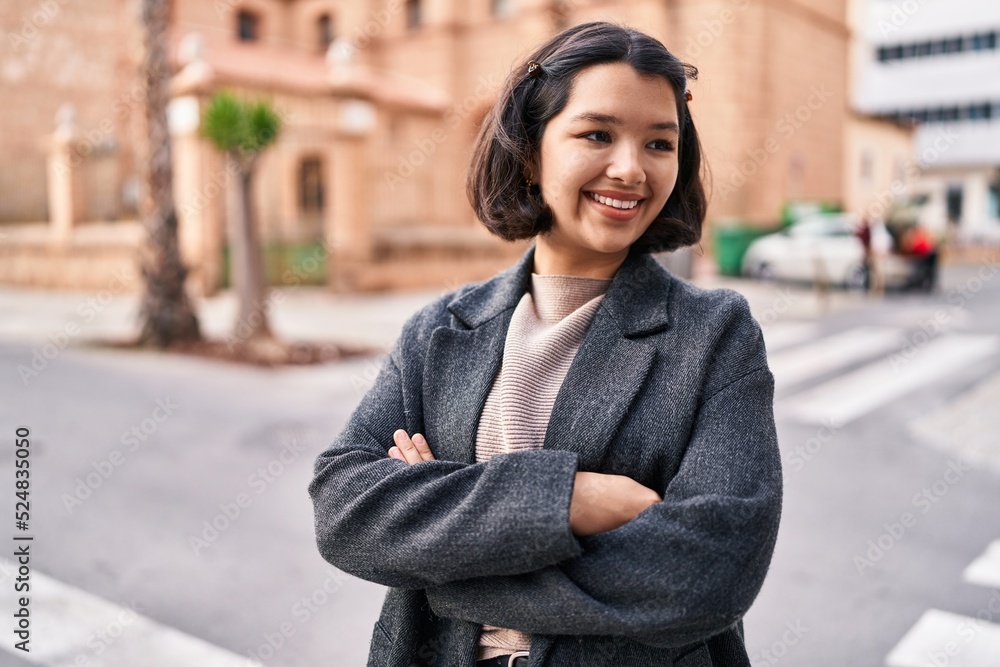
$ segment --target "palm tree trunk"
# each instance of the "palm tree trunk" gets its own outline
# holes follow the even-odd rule
[[[142,0],[141,8],[145,50],[143,77],[146,88],[145,120],[148,139],[148,157],[143,222],[147,237],[139,259],[145,283],[145,291],[140,309],[142,325],[139,343],[151,343],[162,348],[175,341],[189,341],[201,338],[198,320],[185,290],[186,268],[181,261],[177,230],[177,217],[173,199],[172,156],[166,112],[170,74],[166,51],[167,29],[170,11],[170,0]]]
[[[230,196],[231,218],[231,249],[233,281],[239,304],[236,334],[237,339],[244,342],[260,338],[272,338],[269,323],[263,262],[258,230],[255,223],[251,201],[252,166],[241,164],[239,156],[231,152],[227,156],[233,173],[240,174],[234,180]]]

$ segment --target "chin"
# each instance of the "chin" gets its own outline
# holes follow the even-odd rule
[[[629,249],[635,240],[609,240],[590,243],[586,245],[591,251],[603,254],[612,255],[627,253]]]
[[[631,246],[641,237],[641,234],[637,235],[633,233],[624,234],[622,233],[600,233],[586,245],[595,251],[607,254],[616,254],[628,251]]]

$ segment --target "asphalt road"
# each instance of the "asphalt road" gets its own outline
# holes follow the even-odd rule
[[[0,342],[0,428],[10,443],[18,426],[30,428],[32,569],[54,595],[91,612],[47,609],[37,600],[31,663],[115,665],[116,651],[161,631],[179,646],[220,647],[234,656],[198,664],[248,664],[236,655],[268,665],[314,667],[362,665],[384,589],[340,574],[319,557],[313,540],[312,509],[306,490],[314,458],[337,433],[373,377],[378,359],[300,369],[262,370],[150,353],[125,353],[70,346],[26,376],[38,344]],[[977,279],[975,266],[949,269],[938,295],[890,295],[804,323],[776,312],[758,311],[777,379],[776,412],[786,480],[782,528],[768,580],[746,620],[747,642],[755,666],[779,664],[813,666],[933,664],[934,649],[914,644],[913,634],[956,644],[945,665],[982,667],[999,663],[974,662],[1000,625],[978,626],[971,640],[929,629],[942,618],[975,618],[996,597],[999,586],[970,583],[964,573],[1000,536],[1000,431],[995,413],[981,408],[1000,395],[1000,273]],[[0,448],[3,517],[13,517],[14,446]],[[0,605],[13,609],[12,574],[0,561]],[[11,640],[5,638],[0,664],[7,663]]]

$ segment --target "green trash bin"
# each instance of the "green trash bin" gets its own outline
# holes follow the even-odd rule
[[[762,236],[773,232],[774,230],[738,226],[734,227],[715,227],[713,236],[715,252],[715,257],[720,274],[728,276],[739,276],[741,272],[741,266],[743,258],[751,242]]]

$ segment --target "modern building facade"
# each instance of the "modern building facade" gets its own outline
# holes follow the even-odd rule
[[[855,108],[862,112],[916,126],[914,153],[910,161],[920,174],[912,193],[926,200],[922,217],[927,225],[952,232],[958,242],[1000,242],[1000,4],[989,0],[867,0],[856,7],[859,32],[853,91]]]

